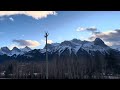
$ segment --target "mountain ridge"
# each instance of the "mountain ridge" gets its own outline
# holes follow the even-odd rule
[[[4,55],[5,54],[9,56],[11,56],[15,54],[17,55],[21,54],[25,54],[24,53],[29,51],[32,50],[32,49],[27,46],[23,48],[18,49],[17,47],[13,47],[13,49],[11,51],[8,47],[4,46],[6,47],[1,47],[0,50],[0,55]]]
[[[52,54],[52,53],[56,53],[60,55],[60,54],[64,52],[64,50],[68,50],[69,51],[68,54],[75,53],[73,54],[77,54],[77,52],[81,49],[85,50],[86,52],[90,54],[91,51],[96,51],[94,52],[98,51],[103,54],[109,53],[109,50],[112,49],[112,48],[108,46],[99,38],[97,38],[93,41],[82,41],[78,39],[75,39],[75,38],[71,40],[66,40],[60,43],[56,43],[48,44],[48,52]],[[33,50],[27,46],[26,47],[18,49],[17,47],[13,47],[12,51],[11,49],[10,51],[8,47],[1,47],[0,51],[0,55],[7,54],[5,55],[11,56],[15,54],[18,55],[22,55],[26,53],[34,51],[34,50],[38,50],[40,51],[39,52],[44,54],[46,52],[45,48],[46,46],[42,49],[39,50],[39,49],[35,49]]]

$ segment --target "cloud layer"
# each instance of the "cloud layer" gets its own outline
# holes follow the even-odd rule
[[[120,29],[111,30],[111,31],[102,32],[98,32],[98,29],[94,26],[90,27],[86,27],[88,28],[83,27],[79,27],[76,31],[80,31],[78,32],[85,31],[92,32],[92,35],[87,39],[91,41],[95,40],[95,38],[101,38],[107,45],[112,46],[116,46],[120,45]]]
[[[23,46],[36,47],[40,45],[41,44],[37,41],[31,40],[13,40],[13,42],[17,43],[19,47],[20,45],[22,47]]]
[[[94,33],[94,35],[92,35],[89,39],[89,40],[93,40],[98,37],[99,38],[103,39],[106,43],[107,45],[111,46],[116,45],[120,45],[120,29],[116,29],[116,30],[104,32]]]
[[[18,15],[25,15],[33,17],[34,19],[38,19],[45,18],[49,15],[54,15],[58,14],[54,11],[0,11],[0,17],[5,16]]]
[[[92,33],[97,31],[97,28],[94,26],[90,27],[86,27],[88,28],[82,27],[77,28],[76,32],[77,31],[88,31],[92,32]]]

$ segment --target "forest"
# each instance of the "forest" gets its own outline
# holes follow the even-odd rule
[[[113,79],[111,78],[116,79],[120,78],[119,73],[120,66],[118,65],[113,57],[109,57],[112,55],[104,57],[96,56],[95,58],[91,57],[72,57],[72,56],[65,58],[64,56],[60,57],[55,57],[51,60],[48,63],[48,79]],[[0,64],[0,78],[17,79],[46,79],[46,61],[31,61],[27,62],[14,60],[9,60],[11,61],[6,61]]]

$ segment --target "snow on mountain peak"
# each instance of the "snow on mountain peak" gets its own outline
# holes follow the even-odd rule
[[[87,51],[87,52],[92,51],[100,51],[101,53],[104,52],[108,52],[106,51],[110,48],[108,46],[104,44],[104,43],[100,38],[96,38],[95,41],[91,42],[87,41],[83,41],[76,39],[75,39],[68,41],[63,41],[62,43],[55,45],[57,44],[49,44],[48,47],[49,51],[54,52],[58,51],[60,53],[64,52],[63,51],[68,49],[70,52],[71,54],[71,50],[76,54],[80,48],[81,48]]]
[[[8,47],[1,47],[1,50],[7,52],[9,52],[10,51]]]
[[[80,44],[81,42],[81,40],[75,39],[74,39],[70,41],[72,41],[72,42]]]
[[[16,47],[12,47],[14,48],[11,50],[7,47],[1,47],[0,50],[0,55],[4,55],[5,54],[9,56],[11,56],[15,54],[17,55],[21,55],[28,52],[32,50],[32,49],[27,46],[25,47],[20,49]]]
[[[26,47],[20,49],[21,51],[26,52],[31,51],[31,47],[30,49],[27,45]]]
[[[14,47],[11,51],[11,55],[15,55],[13,54],[19,55],[21,52],[21,50],[16,47]]]
[[[13,47],[12,51],[20,51],[17,47]]]
[[[6,54],[10,54],[10,51],[8,47],[1,47],[0,51],[1,55]]]

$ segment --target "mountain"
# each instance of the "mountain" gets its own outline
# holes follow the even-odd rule
[[[89,51],[100,51],[102,53],[107,53],[110,48],[111,47],[109,47],[106,45],[105,44],[100,38],[96,38],[93,42],[87,41],[83,41],[76,39],[75,39],[68,41],[64,41],[59,44],[54,44],[56,43],[50,44],[48,44],[48,51],[52,53],[53,52],[58,52],[59,54],[60,55],[63,51],[68,50],[70,54],[72,53],[76,54],[80,48],[81,49],[82,49],[88,52],[89,54]]]
[[[24,52],[27,52],[33,50],[27,46],[24,48],[19,49]]]
[[[63,57],[68,59],[69,57],[69,59],[73,58],[76,59],[74,58],[82,59],[80,58],[87,59],[89,60],[91,57],[91,59],[100,58],[105,58],[111,55],[112,53],[112,56],[117,56],[113,58],[115,58],[120,59],[117,57],[120,57],[120,52],[117,50],[115,50],[106,45],[100,38],[97,38],[93,41],[82,41],[78,39],[69,40],[69,41],[67,40],[60,43],[56,43],[48,44],[48,52],[49,60],[53,60],[51,59],[60,57],[64,58]],[[27,59],[34,60],[45,60],[46,46],[42,49],[37,49],[31,50],[30,48],[26,46],[25,48],[17,49],[19,48],[15,47],[11,50],[10,50],[6,47],[0,49],[0,55],[1,55],[5,54],[9,56],[14,56],[12,55],[16,54],[17,59],[24,58],[24,60],[29,60]]]
[[[0,51],[0,55],[4,55],[5,54],[9,56],[11,56],[15,54],[17,55],[21,55],[25,53],[30,51],[31,49],[30,48],[26,46],[25,48],[18,49],[17,47],[13,47],[13,49],[11,50],[7,47],[1,47]]]
[[[113,45],[115,46],[111,46],[111,48],[116,50],[120,51],[120,45]]]
[[[49,44],[47,45],[48,47],[48,51],[50,54],[57,53],[59,55],[60,55],[64,52],[65,52],[66,50],[67,54],[71,54],[71,53],[76,55],[77,54],[79,50],[83,50],[87,52],[89,54],[91,54],[91,51],[98,51],[103,54],[109,53],[109,51],[111,48],[106,45],[105,44],[100,38],[96,38],[93,42],[87,41],[82,41],[78,39],[75,39],[67,41],[67,40],[60,43],[55,43]],[[7,54],[5,55],[11,56],[15,54],[18,55],[22,55],[30,51],[32,51],[27,45],[26,47],[19,49],[16,47],[15,47],[11,50],[10,51],[8,47],[1,47],[0,51],[0,55]],[[39,50],[40,53],[44,53],[46,52],[45,48],[47,47],[45,46],[44,48]]]
[[[1,47],[0,52],[2,54],[10,54],[11,53],[8,47]]]
[[[75,43],[81,44],[81,40],[76,39],[72,39],[74,40],[70,40]]]
[[[18,55],[22,53],[21,50],[16,47],[15,47],[11,50],[11,54],[14,55],[14,54]]]
[[[104,46],[103,47],[105,46],[106,47],[108,46],[106,45],[105,44],[100,38],[96,38],[94,41],[94,45]]]
[[[119,51],[120,51],[120,47],[119,47],[117,48],[115,49]]]
[[[105,44],[100,38],[96,38],[95,40],[91,42],[89,41],[83,41],[76,39],[71,40],[67,41],[64,41],[60,43],[56,43],[48,44],[48,50],[47,50],[48,52],[49,60],[51,60],[55,58],[59,58],[58,57],[63,59],[67,58],[66,59],[76,58],[80,59],[84,58],[82,59],[88,59],[88,61],[91,57],[91,59],[102,58],[106,58],[106,57],[111,55],[111,53],[115,55],[119,55],[116,57],[119,57],[120,52],[116,51],[108,46],[106,45]],[[26,57],[26,61],[29,57],[29,60],[31,57],[31,60],[45,60],[46,46],[42,49],[35,49],[28,52],[21,56],[22,58],[23,56]]]
[[[63,53],[68,52],[66,53],[70,55],[73,54],[77,55],[80,51],[84,53],[86,52],[88,54],[92,54],[94,51],[95,53],[98,52],[102,54],[104,54],[109,53],[112,48],[111,48],[104,43],[100,38],[96,38],[95,40],[90,42],[91,41],[82,41],[78,39],[69,40],[69,41],[67,40],[60,43],[54,43],[46,45],[48,46],[48,53],[52,54],[50,55],[57,54],[60,56],[62,54],[63,56]],[[27,46],[26,47],[19,49],[16,47],[15,47],[11,50],[10,50],[6,47],[2,47],[0,50],[0,55],[6,54],[10,56],[14,55],[14,54],[18,55],[22,55],[29,52],[34,53],[35,51],[35,50],[32,50]],[[43,55],[46,51],[46,46],[42,49],[38,50],[40,54],[41,52]],[[36,52],[37,50],[36,48],[36,50]]]

